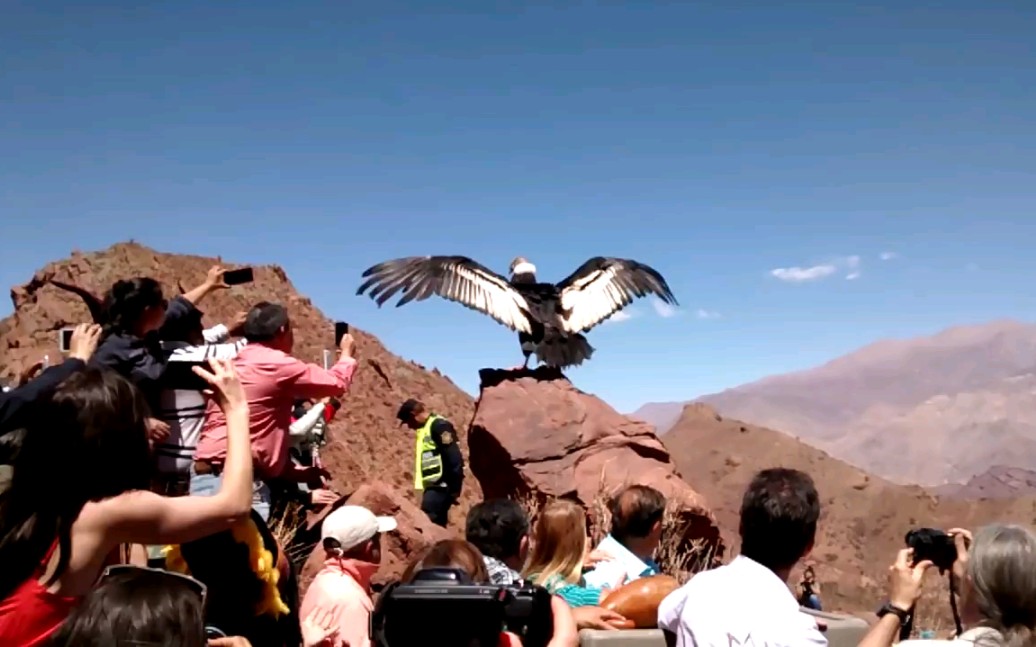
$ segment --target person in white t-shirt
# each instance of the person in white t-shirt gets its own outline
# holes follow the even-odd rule
[[[740,522],[741,554],[725,566],[700,573],[664,599],[658,611],[658,623],[671,647],[705,647],[714,645],[748,647],[826,647],[827,640],[813,617],[803,613],[787,582],[793,567],[812,550],[820,512],[819,496],[810,476],[797,470],[775,468],[762,471],[753,478],[743,497]]]

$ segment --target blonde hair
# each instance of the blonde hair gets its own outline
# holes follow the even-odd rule
[[[1003,639],[990,641],[1008,647],[1033,647],[1036,643],[1036,553],[1036,534],[1023,526],[994,524],[980,528],[976,533],[969,554],[967,568],[969,594],[973,597],[973,603],[984,619],[983,625],[997,630]]]
[[[582,507],[572,501],[558,500],[547,505],[540,513],[535,525],[528,562],[522,575],[542,583],[556,575],[571,584],[577,584],[581,579],[584,560],[588,549],[585,512]]]

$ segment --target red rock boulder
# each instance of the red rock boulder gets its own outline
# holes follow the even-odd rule
[[[374,579],[374,584],[383,584],[399,577],[413,558],[426,548],[443,539],[455,538],[454,534],[436,525],[411,501],[409,496],[382,482],[375,481],[360,487],[345,503],[352,505],[364,506],[377,515],[393,516],[398,524],[398,528],[384,536],[381,543],[382,558],[381,567]],[[324,561],[323,547],[318,542],[303,568],[300,578],[300,589],[304,592]]]
[[[480,395],[468,437],[472,472],[480,483],[486,498],[563,497],[576,500],[587,508],[629,484],[645,484],[660,490],[667,498],[682,536],[676,539],[675,550],[707,555],[709,564],[721,559],[724,547],[717,524],[703,497],[682,479],[663,444],[657,438],[651,425],[622,415],[600,399],[577,389],[560,372],[542,368],[532,371],[482,370]]]

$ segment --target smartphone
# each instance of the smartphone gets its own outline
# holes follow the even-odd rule
[[[169,389],[199,391],[211,388],[209,384],[192,370],[194,366],[199,366],[206,370],[212,369],[207,362],[173,361],[169,361],[166,365],[162,377],[163,384]]]
[[[223,276],[225,283],[229,286],[244,284],[249,283],[254,281],[254,273],[253,268],[249,267],[235,270],[226,271]]]
[[[72,335],[73,337],[74,328],[62,328],[59,332],[59,349],[61,353],[66,353],[70,350]]]
[[[336,347],[340,345],[342,337],[349,333],[349,324],[346,322],[339,321],[335,323],[335,345]]]

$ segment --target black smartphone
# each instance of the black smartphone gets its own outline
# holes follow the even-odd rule
[[[200,376],[193,371],[193,366],[199,366],[206,370],[212,370],[207,362],[175,361],[169,361],[166,365],[162,377],[163,385],[170,389],[198,391],[209,389],[210,385]]]
[[[74,328],[64,328],[59,331],[59,350],[63,353],[69,352],[72,338],[74,332]]]
[[[336,347],[340,345],[342,337],[349,333],[349,324],[346,322],[339,321],[335,323],[335,343],[334,341]]]
[[[223,277],[225,283],[229,286],[244,284],[249,283],[254,281],[254,273],[253,268],[249,267],[235,270],[226,271]]]

